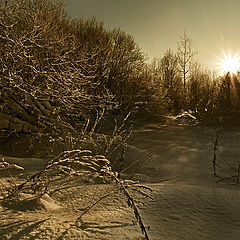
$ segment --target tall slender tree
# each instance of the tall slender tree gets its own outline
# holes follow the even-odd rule
[[[184,33],[179,42],[178,41],[177,55],[178,59],[179,71],[181,72],[183,79],[184,89],[185,95],[186,93],[186,86],[187,80],[189,76],[193,62],[193,57],[197,55],[197,51],[193,46],[193,42],[191,38],[190,39],[185,30]]]

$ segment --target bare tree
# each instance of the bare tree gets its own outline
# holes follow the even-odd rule
[[[166,52],[162,59],[160,61],[160,69],[162,78],[164,85],[168,88],[170,92],[173,90],[174,84],[174,79],[176,78],[177,72],[177,68],[178,60],[176,55],[169,49]]]
[[[193,43],[192,39],[189,38],[185,30],[184,33],[183,38],[182,36],[179,43],[178,41],[177,55],[178,59],[179,69],[183,77],[184,91],[186,94],[186,87],[187,79],[189,75],[193,63],[193,59],[196,54],[197,54],[197,50],[193,48]]]
[[[183,86],[180,75],[178,69],[178,58],[176,54],[170,50],[170,49],[166,51],[161,59],[154,59],[154,61],[149,66],[153,80],[153,84],[154,84],[157,92],[161,95],[162,101],[161,105],[165,104],[166,109],[171,110],[173,110],[177,112],[179,111],[182,105],[182,98]]]
[[[12,135],[16,132],[24,133],[28,133],[32,132],[36,138],[41,137],[57,140],[64,142],[64,138],[69,136],[69,134],[78,134],[80,128],[84,119],[93,118],[96,112],[106,109],[115,102],[114,97],[107,89],[100,89],[100,84],[96,79],[98,72],[98,63],[95,58],[102,53],[92,44],[92,51],[84,49],[78,39],[77,31],[75,26],[67,16],[63,9],[61,2],[49,0],[13,0],[3,4],[4,0],[0,0],[0,119],[0,131],[3,129],[9,131]]]

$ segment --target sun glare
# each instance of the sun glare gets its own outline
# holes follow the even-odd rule
[[[228,73],[228,72],[232,74],[233,73],[237,73],[240,69],[240,57],[237,55],[233,56],[230,54],[228,55],[224,55],[224,57],[219,61],[221,62],[217,63],[219,70],[223,73]]]

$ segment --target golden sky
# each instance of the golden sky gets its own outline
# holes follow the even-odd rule
[[[161,57],[166,50],[170,48],[175,51],[177,47],[177,43],[185,30],[193,41],[199,53],[197,58],[202,65],[210,69],[214,68],[217,61],[217,56],[222,57],[222,50],[226,53],[230,51],[234,55],[240,52],[240,0],[65,0],[67,12],[73,17],[79,17],[86,18],[94,16],[99,20],[103,20],[107,28],[120,28],[133,36],[143,51],[147,53],[150,58],[157,57]]]

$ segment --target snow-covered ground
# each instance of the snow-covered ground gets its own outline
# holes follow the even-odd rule
[[[228,176],[223,170],[218,169],[218,178],[212,175],[213,144],[215,139],[215,130],[201,126],[196,126],[182,125],[175,121],[171,121],[171,123],[146,125],[136,131],[135,137],[132,141],[136,147],[143,149],[147,151],[151,150],[154,154],[152,163],[159,171],[163,179],[171,179],[167,182],[152,185],[154,192],[154,200],[150,201],[144,211],[144,219],[151,227],[150,235],[152,239],[176,240],[181,239],[205,239],[224,240],[228,239],[235,240],[240,239],[240,209],[239,205],[240,197],[240,188],[229,179],[216,183],[217,180]],[[220,156],[222,154],[225,160],[234,166],[240,159],[240,130],[235,128],[224,131],[223,139],[217,159],[226,171],[228,168]]]
[[[216,181],[228,176],[224,171],[229,169],[219,170],[217,177],[213,176],[212,164],[213,150],[212,145],[215,139],[214,130],[201,126],[184,125],[174,120],[170,120],[163,123],[139,125],[130,140],[126,155],[128,162],[152,152],[152,158],[137,176],[143,181],[149,181],[148,185],[153,189],[153,200],[145,200],[145,204],[139,205],[145,225],[150,227],[149,235],[151,239],[162,240],[236,240],[240,239],[240,209],[239,205],[240,197],[239,185],[234,184],[233,179],[224,179],[216,184]],[[83,218],[84,222],[80,228],[72,224],[80,214],[84,207],[88,205],[90,200],[96,199],[112,188],[108,185],[95,185],[91,186],[81,185],[75,185],[49,195],[63,208],[57,210],[52,209],[31,211],[22,211],[0,207],[0,239],[100,239],[104,240],[113,239],[144,239],[139,231],[139,227],[133,224],[134,220],[132,210],[127,207],[125,199],[118,194],[113,195],[105,199]],[[240,159],[240,130],[236,128],[224,132],[224,141],[219,150],[219,165],[226,166],[220,156],[220,152],[230,164],[235,166]],[[232,174],[237,169],[230,169]],[[23,165],[25,160],[21,159]],[[35,159],[30,159],[34,163]]]

